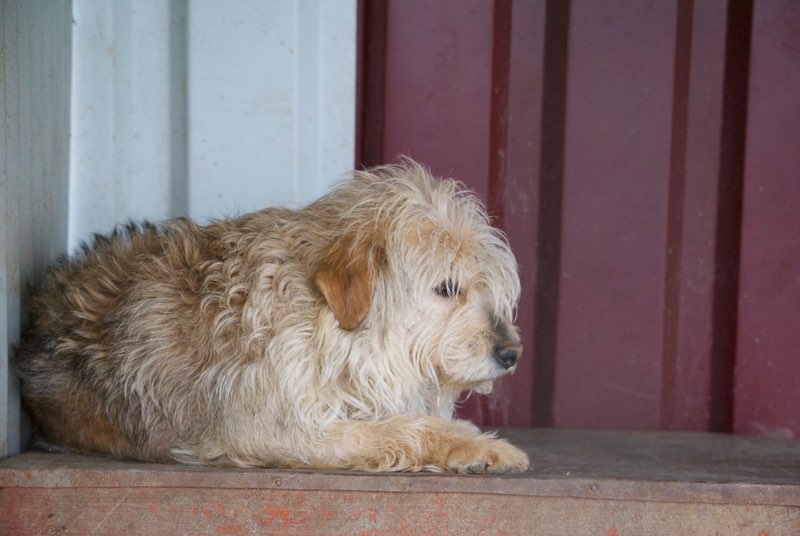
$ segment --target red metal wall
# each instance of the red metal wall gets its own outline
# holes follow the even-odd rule
[[[508,234],[519,261],[524,290],[519,315],[527,355],[514,377],[504,380],[492,396],[470,398],[463,410],[484,424],[632,429],[686,429],[800,435],[800,291],[800,5],[792,0],[723,1],[463,0],[361,0],[359,160],[364,166],[391,161],[406,153],[477,190]]]
[[[735,382],[734,428],[742,432],[800,436],[800,3],[790,0],[756,2],[753,19],[750,76],[748,88],[747,133],[744,167],[744,180],[737,350]]]

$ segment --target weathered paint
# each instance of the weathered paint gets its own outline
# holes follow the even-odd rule
[[[800,444],[726,435],[514,430],[509,437],[529,452],[534,467],[524,474],[508,476],[464,476],[440,474],[388,474],[215,468],[137,463],[84,456],[29,453],[0,463],[0,533],[5,535],[37,533],[64,534],[335,534],[395,535],[530,534],[532,526],[541,534],[628,536],[632,534],[691,534],[794,535],[800,527]]]

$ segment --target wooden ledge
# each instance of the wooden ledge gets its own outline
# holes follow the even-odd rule
[[[0,534],[11,534],[33,518],[40,520],[27,528],[42,527],[51,522],[43,513],[64,519],[86,514],[86,504],[95,504],[99,516],[113,501],[104,506],[100,497],[127,498],[132,516],[144,509],[162,508],[170,498],[180,496],[185,512],[194,499],[204,504],[213,499],[245,510],[255,496],[268,503],[313,498],[327,505],[326,515],[343,527],[344,512],[356,505],[391,505],[398,519],[406,519],[403,508],[418,509],[435,500],[451,500],[465,508],[465,512],[479,512],[487,503],[516,504],[522,509],[512,516],[525,527],[524,512],[537,513],[537,505],[551,505],[542,512],[561,511],[567,518],[579,515],[563,505],[590,500],[596,505],[615,503],[636,504],[691,505],[692,510],[707,504],[714,512],[717,505],[727,507],[719,521],[734,512],[756,514],[784,523],[793,523],[800,534],[800,442],[737,436],[685,433],[542,430],[509,430],[504,434],[529,453],[534,467],[524,474],[501,476],[470,476],[422,473],[378,474],[269,469],[224,469],[195,466],[138,463],[90,456],[29,452],[0,462],[0,504],[3,512],[21,512],[15,519],[23,525],[8,524],[7,515],[0,523]],[[493,514],[503,521],[503,507]],[[75,490],[86,490],[87,500]],[[460,521],[468,522],[468,515],[462,514]]]

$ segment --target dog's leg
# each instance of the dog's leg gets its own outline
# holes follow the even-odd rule
[[[324,442],[327,447],[321,454],[321,466],[332,461],[334,465],[369,471],[450,471],[460,473],[489,473],[498,474],[523,471],[529,467],[528,455],[505,440],[481,433],[474,425],[465,421],[454,421],[438,417],[422,417],[397,417],[376,422],[356,421],[339,422],[330,428]]]

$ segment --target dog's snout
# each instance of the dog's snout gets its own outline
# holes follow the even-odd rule
[[[503,368],[508,369],[515,365],[521,356],[523,348],[520,342],[512,340],[507,340],[496,343],[494,349],[494,358]]]

